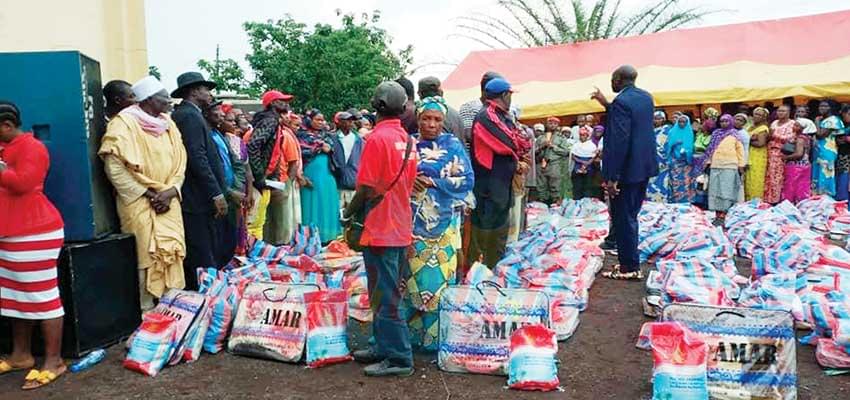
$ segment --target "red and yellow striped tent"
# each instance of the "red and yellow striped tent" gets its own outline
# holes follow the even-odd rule
[[[647,35],[547,47],[471,52],[442,84],[449,104],[457,106],[480,95],[479,80],[485,71],[496,71],[506,77],[518,91],[513,100],[521,108],[523,120],[603,111],[598,104],[588,98],[596,85],[611,99],[610,73],[622,64],[631,64],[639,70],[638,86],[651,91],[659,107],[773,100],[790,97],[850,99],[850,10],[818,15],[713,27],[679,30]]]

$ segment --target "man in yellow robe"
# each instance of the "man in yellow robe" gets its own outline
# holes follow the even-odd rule
[[[183,263],[186,253],[185,237],[179,195],[184,180],[187,158],[180,132],[167,113],[171,108],[171,100],[161,83],[152,77],[146,77],[132,87],[139,104],[125,108],[109,122],[99,153],[105,164],[105,170],[117,193],[117,206],[122,232],[134,234],[136,239],[140,285],[141,307],[143,311],[153,308],[153,298],[158,298],[170,288],[182,289],[185,285]]]

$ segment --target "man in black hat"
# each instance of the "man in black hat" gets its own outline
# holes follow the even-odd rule
[[[464,129],[463,122],[458,111],[452,107],[447,105],[447,112],[444,124],[444,130],[456,136],[465,146],[468,142],[468,137],[464,136]],[[441,87],[441,81],[435,77],[428,77],[421,79],[418,83],[418,93],[420,100],[430,97],[443,97],[443,91]]]
[[[400,117],[405,112],[407,101],[404,87],[395,82],[383,82],[376,90],[371,102],[378,114],[378,121],[364,148],[356,181],[357,190],[344,215],[346,219],[368,206],[370,210],[366,216],[360,243],[365,249],[363,255],[369,283],[368,289],[373,315],[373,327],[374,346],[354,352],[354,357],[358,362],[373,363],[364,369],[366,376],[410,376],[414,372],[411,345],[406,320],[401,317],[399,306],[402,299],[401,283],[403,271],[408,269],[407,248],[411,245],[413,216],[410,205],[410,198],[417,172],[415,143],[404,129]]]
[[[210,90],[216,87],[216,83],[205,80],[201,74],[196,72],[187,72],[179,76],[177,80],[178,87],[170,96],[184,99],[175,109],[171,117],[179,129],[187,151],[188,161],[185,180],[182,189],[182,207],[187,253],[184,262],[184,271],[187,289],[196,290],[198,286],[196,269],[216,266],[214,246],[217,241],[217,225],[215,219],[227,217],[228,208],[225,196],[226,186],[223,167],[215,145],[210,134],[210,128],[206,122],[202,112],[214,102]]]

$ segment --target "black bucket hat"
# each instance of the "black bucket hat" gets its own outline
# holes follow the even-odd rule
[[[216,88],[216,83],[205,79],[201,73],[197,72],[186,72],[177,77],[177,88],[171,93],[171,97],[176,98],[183,98],[186,90],[192,87],[200,85],[206,86],[207,88],[211,90]]]

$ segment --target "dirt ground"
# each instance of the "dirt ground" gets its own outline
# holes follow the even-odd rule
[[[166,368],[154,379],[122,368],[123,346],[108,348],[109,358],[87,372],[66,375],[50,386],[34,392],[23,392],[19,389],[24,377],[23,372],[0,376],[0,400],[86,399],[136,399],[155,400],[178,399],[274,399],[278,400],[323,399],[441,399],[550,399],[594,400],[609,399],[639,400],[651,398],[651,354],[634,348],[640,325],[649,320],[642,315],[640,300],[644,292],[644,284],[617,282],[599,278],[592,289],[589,309],[581,315],[581,323],[574,337],[560,345],[559,358],[561,365],[559,375],[565,393],[524,393],[504,390],[506,379],[501,377],[441,373],[432,361],[434,357],[417,356],[416,374],[409,378],[369,379],[362,375],[360,366],[352,362],[317,370],[306,369],[302,366],[245,358],[224,353],[217,355],[204,354],[198,362]],[[799,400],[829,400],[850,399],[850,375],[827,377],[815,361],[813,348],[798,344]]]

